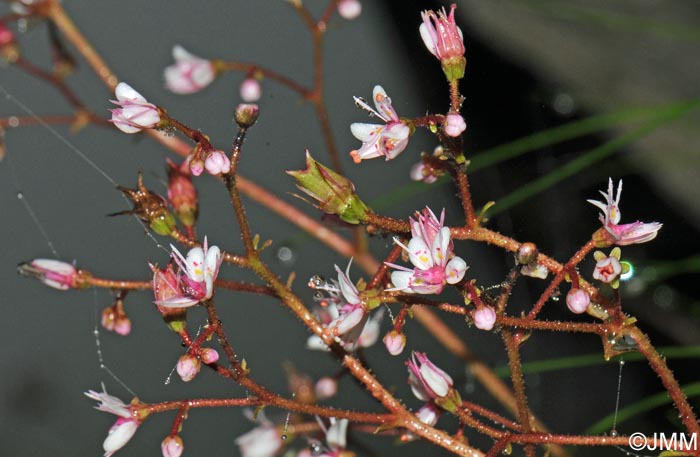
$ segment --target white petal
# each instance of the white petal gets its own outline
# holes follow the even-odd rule
[[[311,335],[307,340],[306,347],[310,350],[314,350],[329,351],[329,349],[320,337],[316,335]]]
[[[418,237],[414,237],[409,241],[408,247],[409,259],[413,265],[422,270],[426,270],[430,268],[434,265],[430,249],[423,239]]]
[[[373,141],[377,141],[381,133],[385,126],[381,125],[374,124],[358,123],[353,123],[350,127],[352,135],[362,142],[367,143]]]
[[[183,308],[190,307],[195,305],[200,302],[189,297],[183,296],[177,296],[168,299],[156,301],[155,304],[166,308]]]
[[[111,455],[128,443],[135,433],[139,424],[132,420],[130,420],[118,425],[114,426],[109,430],[108,435],[103,444],[103,448],[105,451],[105,455]]]
[[[426,23],[422,23],[419,27],[419,32],[422,39],[426,47],[433,55],[437,56],[436,47],[435,43],[437,37],[434,30],[430,30]],[[433,34],[435,34],[435,38],[434,39]]]
[[[338,274],[338,281],[341,292],[343,296],[347,303],[353,304],[357,304],[361,303],[358,291],[347,275],[336,265],[335,268]]]
[[[384,90],[380,85],[376,85],[373,90],[373,99],[377,110],[381,116],[386,122],[390,121],[398,121],[399,118],[391,103],[391,100],[388,96]]]
[[[433,240],[431,248],[431,255],[435,264],[444,266],[447,262],[449,254],[450,234],[450,229],[447,227],[443,227],[438,232]]]
[[[393,271],[391,274],[391,281],[394,286],[394,290],[403,290],[410,289],[410,281],[413,276],[413,272],[403,271]]]
[[[120,82],[115,89],[115,94],[119,102],[120,101],[129,100],[129,101],[146,102],[146,100],[140,93],[135,90],[128,84],[124,82]]]
[[[420,372],[423,379],[430,389],[439,397],[444,397],[448,392],[450,387],[446,379],[426,364],[422,364],[420,368]]]
[[[333,421],[326,434],[326,441],[328,445],[332,450],[337,450],[346,448],[346,433],[349,422],[347,418]]]
[[[187,51],[180,45],[176,45],[173,47],[172,54],[174,60],[179,61],[188,61],[199,58],[197,57]]]
[[[466,271],[468,267],[465,261],[461,257],[455,256],[448,263],[445,270],[446,274],[446,281],[450,284],[455,284],[462,280]]]
[[[187,272],[188,276],[193,280],[197,282],[202,282],[204,279],[204,250],[200,247],[196,247],[189,250],[186,260]]]

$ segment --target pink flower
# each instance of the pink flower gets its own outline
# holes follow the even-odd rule
[[[571,312],[576,314],[580,314],[584,313],[587,309],[590,303],[590,297],[587,292],[582,289],[578,288],[571,288],[567,294],[566,299],[566,303],[568,308]]]
[[[488,331],[492,330],[495,324],[496,320],[496,312],[492,307],[488,306],[482,306],[477,309],[474,313],[473,317],[475,326],[482,330]]]
[[[130,406],[124,403],[119,399],[104,392],[99,393],[91,390],[84,395],[101,403],[95,409],[116,415],[119,417],[112,427],[108,430],[108,435],[103,444],[105,452],[104,457],[110,457],[118,450],[128,443],[135,433],[140,423],[134,415]]]
[[[183,382],[189,382],[193,380],[199,372],[201,368],[201,364],[200,360],[196,357],[190,354],[186,354],[180,357],[176,365],[176,370],[178,374],[181,378]]]
[[[394,356],[401,354],[405,347],[406,343],[406,337],[403,333],[393,330],[386,334],[383,340],[385,346],[390,354]]]
[[[196,56],[191,54],[179,45],[173,47],[172,55],[175,60],[175,64],[165,68],[164,73],[166,88],[177,94],[191,94],[199,91],[212,83],[216,76],[216,71],[211,61]]]
[[[410,127],[399,118],[391,103],[391,100],[381,86],[377,85],[372,92],[376,110],[372,109],[363,99],[355,97],[355,103],[386,123],[384,125],[357,123],[351,124],[351,131],[354,136],[363,143],[361,149],[349,152],[355,163],[359,163],[364,159],[369,159],[383,156],[388,160],[393,159],[406,148],[411,131]]]
[[[465,50],[461,29],[455,24],[454,13],[457,5],[452,4],[449,16],[447,16],[444,8],[436,13],[431,10],[425,11],[421,13],[423,21],[419,28],[420,35],[423,40],[426,47],[432,54],[442,61],[456,57],[463,57]]]
[[[340,0],[337,4],[337,10],[339,15],[343,18],[348,20],[352,20],[358,17],[361,13],[362,9],[362,5],[359,0]]]
[[[163,457],[180,457],[184,450],[184,445],[182,439],[177,435],[169,435],[162,441],[161,446]]]
[[[409,370],[409,377],[408,381],[412,391],[419,400],[428,401],[439,398],[446,397],[454,384],[452,378],[446,373],[431,362],[424,353],[413,352],[411,360],[405,362]]]
[[[428,167],[421,161],[413,165],[410,171],[410,178],[414,181],[421,181],[427,184],[431,184],[437,181],[438,176],[432,173],[432,170]]]
[[[259,80],[255,78],[247,78],[241,83],[240,90],[240,95],[242,100],[248,103],[256,102],[261,99],[262,92],[262,88]]]
[[[205,236],[204,246],[192,248],[187,254],[186,258],[171,244],[172,258],[179,267],[179,271],[173,282],[172,278],[164,278],[157,269],[154,275],[154,292],[157,298],[155,302],[158,306],[168,308],[180,308],[189,307],[212,297],[214,292],[214,282],[217,276],[223,257],[219,248],[215,246],[208,247],[207,240]],[[158,296],[166,296],[167,298],[159,299]]]
[[[620,245],[640,244],[653,240],[662,226],[659,222],[644,223],[639,221],[627,224],[618,224],[621,218],[621,213],[619,208],[619,204],[622,188],[622,180],[619,181],[617,192],[613,199],[613,182],[610,177],[607,193],[600,191],[601,195],[605,198],[605,202],[593,200],[586,200],[590,203],[599,208],[602,212],[599,216],[604,228],[612,238],[613,244]]]
[[[451,137],[457,137],[463,133],[467,127],[465,120],[460,114],[456,113],[449,113],[446,117],[445,123],[443,127],[446,134]]]
[[[139,132],[144,129],[148,129],[155,128],[161,120],[158,107],[150,103],[139,93],[126,83],[120,82],[115,89],[116,101],[112,100],[111,102],[121,107],[119,108],[110,110],[112,114],[111,122],[124,133],[130,134]]]
[[[231,167],[230,159],[228,157],[223,151],[219,150],[215,150],[210,152],[204,163],[205,168],[209,173],[213,175],[217,175],[229,172]]]
[[[395,287],[387,290],[398,290],[421,294],[436,294],[441,292],[446,283],[455,284],[462,280],[468,267],[462,258],[454,255],[449,227],[444,227],[444,209],[439,221],[428,207],[422,214],[416,213],[417,219],[411,219],[412,237],[407,246],[403,244],[395,237],[394,242],[401,246],[408,254],[411,262],[415,268],[411,269],[399,265],[386,263],[397,270],[391,274],[391,280]]]
[[[38,280],[45,285],[60,290],[66,290],[72,288],[78,287],[78,270],[72,265],[68,263],[51,259],[37,259],[23,263],[18,266],[18,272],[22,275],[32,277]]]

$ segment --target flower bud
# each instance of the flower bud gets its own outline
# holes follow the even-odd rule
[[[530,242],[526,242],[521,244],[518,249],[516,253],[516,260],[518,264],[523,265],[527,265],[531,263],[536,261],[538,254],[538,250],[535,244]]]
[[[15,42],[15,36],[12,30],[2,23],[0,23],[0,47],[2,47]]]
[[[168,189],[167,193],[169,201],[177,218],[186,226],[191,227],[195,224],[198,213],[198,204],[197,191],[192,182],[191,175],[183,171],[182,167],[167,159],[168,185]]]
[[[383,339],[385,346],[390,354],[394,356],[401,354],[405,347],[406,343],[406,338],[404,334],[395,330],[388,332]]]
[[[483,306],[474,311],[474,323],[476,327],[482,330],[488,331],[492,330],[496,321],[496,314],[495,310],[491,307],[487,306]]]
[[[244,80],[241,84],[240,89],[240,93],[241,99],[247,103],[257,102],[261,98],[262,88],[259,80],[253,77],[249,77]]]
[[[338,388],[338,381],[330,377],[323,377],[318,380],[315,385],[315,391],[316,395],[319,400],[324,400],[332,397],[336,395]]]
[[[362,9],[362,5],[359,0],[340,0],[337,4],[337,10],[339,15],[343,18],[348,20],[352,20],[358,17],[361,13]]]
[[[119,108],[110,110],[112,114],[111,122],[124,133],[131,134],[139,132],[144,129],[156,128],[161,122],[161,112],[156,105],[150,103],[138,92],[126,83],[122,82],[116,86],[115,91],[116,101],[111,102],[121,107]]]
[[[453,380],[449,375],[431,362],[424,353],[413,352],[412,357],[407,363],[409,371],[409,377],[408,381],[412,391],[419,400],[426,401],[433,400],[437,406],[448,411],[453,412],[460,406],[462,402],[458,392],[453,387]]]
[[[230,160],[227,155],[223,151],[219,150],[215,150],[210,152],[204,163],[205,168],[210,174],[215,175],[224,174],[229,172],[231,168],[231,164]]]
[[[259,108],[257,104],[239,104],[236,108],[234,115],[234,119],[237,124],[242,128],[248,128],[255,124],[259,115]]]
[[[65,290],[80,287],[78,270],[72,265],[68,263],[51,259],[36,259],[29,262],[22,263],[18,267],[19,274],[37,279],[44,284],[50,287],[60,290]]]
[[[464,119],[460,114],[456,113],[449,113],[446,117],[445,123],[443,127],[446,134],[451,137],[457,137],[461,135],[465,131],[467,127],[466,123]]]
[[[188,382],[192,381],[199,372],[201,368],[201,363],[198,358],[188,354],[186,354],[180,357],[176,365],[176,370],[178,374],[181,378],[183,382]]]
[[[110,429],[109,429],[107,437],[103,443],[103,448],[105,451],[105,455],[110,456],[118,450],[125,446],[137,431],[139,423],[129,418],[120,417]]]
[[[178,278],[173,269],[172,264],[168,264],[165,270],[159,270],[156,266],[150,265],[151,269],[154,274],[152,286],[156,303],[165,301],[180,294],[179,282]],[[187,308],[176,308],[156,305],[164,320],[173,331],[179,334],[185,329]]]
[[[200,358],[203,363],[208,364],[212,364],[217,362],[219,358],[219,353],[215,349],[211,348],[203,348],[200,352]]]
[[[162,441],[161,446],[163,457],[180,457],[184,450],[184,445],[182,439],[177,435],[169,435]]]
[[[129,189],[122,186],[117,186],[132,202],[135,206],[132,210],[115,213],[110,215],[133,214],[137,216],[153,230],[157,234],[166,236],[171,234],[176,225],[174,217],[167,207],[165,200],[160,196],[148,190],[144,185],[141,173],[139,173],[137,183],[137,189]]]
[[[426,47],[432,54],[440,60],[443,71],[449,81],[455,81],[463,78],[466,66],[466,60],[464,57],[465,49],[461,30],[456,24],[454,17],[456,5],[452,4],[449,17],[443,8],[436,13],[430,10],[425,11],[421,14],[423,21],[419,28],[420,35],[423,40]]]
[[[582,289],[578,288],[572,288],[567,294],[566,298],[566,302],[568,309],[572,312],[576,314],[584,313],[587,309],[590,303],[590,297],[587,292]]]
[[[416,412],[416,417],[422,422],[432,427],[436,424],[439,418],[440,414],[440,410],[432,403],[427,403]]]
[[[115,332],[120,335],[125,336],[129,334],[131,330],[131,322],[124,310],[122,302],[118,300],[115,304],[105,308],[102,312],[101,319],[101,324],[106,330]]]
[[[316,200],[318,208],[326,213],[338,215],[342,220],[351,224],[357,224],[364,220],[369,210],[355,193],[354,185],[350,180],[315,161],[307,150],[306,157],[306,169],[285,172],[296,179],[298,188]]]

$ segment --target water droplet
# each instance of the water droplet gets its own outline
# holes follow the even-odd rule
[[[557,302],[561,299],[560,298],[558,295],[555,295],[551,297],[551,300],[555,302]]]
[[[18,127],[20,123],[19,118],[15,116],[11,116],[8,120],[8,126],[11,127]]]
[[[16,196],[19,200],[22,200],[24,197],[22,192],[18,192],[17,191]]]
[[[295,255],[293,251],[289,247],[285,246],[281,246],[277,251],[277,258],[283,265],[287,266],[291,266],[295,261]]]
[[[325,282],[324,278],[318,275],[314,275],[316,276],[311,277],[309,281],[308,286],[313,289],[323,286]]]
[[[281,436],[281,440],[285,441],[287,439],[287,435],[286,434],[282,434]]]
[[[616,437],[618,436],[618,432],[614,429],[613,428],[610,432],[610,436],[612,437]]]
[[[314,442],[310,444],[310,449],[313,454],[318,454],[322,451],[321,446],[318,442]]]
[[[621,359],[620,361],[619,359],[619,364],[620,366],[624,366],[625,365],[625,361]]]

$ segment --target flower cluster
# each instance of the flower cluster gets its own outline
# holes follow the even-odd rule
[[[393,240],[406,251],[414,268],[410,269],[396,264],[386,263],[397,270],[391,273],[391,280],[394,286],[393,290],[398,290],[421,294],[437,294],[441,292],[445,284],[455,284],[462,280],[468,267],[463,259],[455,255],[449,228],[444,226],[444,209],[439,220],[427,206],[422,213],[416,213],[416,219],[410,219],[412,237],[407,246],[397,239]]]
[[[610,177],[607,192],[599,191],[606,201],[586,200],[601,210],[599,217],[608,236],[610,242],[604,244],[615,244],[619,246],[644,243],[653,240],[657,235],[663,224],[657,222],[645,223],[638,221],[626,224],[619,224],[621,217],[619,205],[622,189],[622,180],[619,181],[616,194],[613,193],[613,182]]]
[[[360,149],[351,151],[350,154],[356,164],[364,160],[384,156],[386,160],[393,159],[405,149],[408,144],[408,140],[412,130],[407,123],[401,120],[392,105],[391,100],[381,86],[377,84],[373,91],[373,98],[376,110],[372,108],[361,98],[355,97],[356,104],[369,112],[371,116],[375,116],[384,121],[384,125],[357,123],[351,124],[351,131],[354,136],[363,143]]]

